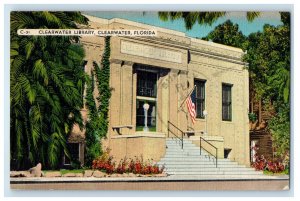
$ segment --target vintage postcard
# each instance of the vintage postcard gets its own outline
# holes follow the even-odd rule
[[[32,190],[196,190],[290,190],[290,60],[291,55],[290,12],[234,12],[176,11],[172,12],[86,11],[11,11],[10,16],[10,188]]]

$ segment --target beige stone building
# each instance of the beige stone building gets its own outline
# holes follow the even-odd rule
[[[110,85],[112,89],[109,112],[109,128],[107,136],[103,143],[111,149],[111,154],[117,159],[125,157],[143,156],[144,159],[152,159],[158,161],[163,157],[166,151],[166,139],[172,137],[180,142],[182,137],[190,140],[199,146],[200,142],[200,136],[208,142],[218,148],[218,158],[227,158],[236,161],[240,164],[249,165],[249,127],[248,114],[249,96],[248,73],[246,65],[242,60],[244,52],[240,49],[189,37],[181,32],[152,26],[121,19],[114,19],[108,20],[89,16],[89,28],[100,29],[109,29],[156,30],[158,34],[154,37],[111,37],[110,78]],[[90,73],[94,61],[100,62],[104,48],[104,37],[82,37],[81,42],[84,46],[86,53],[86,72]],[[196,120],[193,125],[185,100],[196,84]],[[145,128],[145,115],[144,106],[146,102],[148,107],[147,114],[147,125]],[[206,142],[202,142],[202,146],[208,150],[213,149]],[[84,142],[79,150],[83,152]],[[84,160],[82,152],[80,160]]]

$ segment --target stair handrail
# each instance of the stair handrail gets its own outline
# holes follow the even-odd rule
[[[168,122],[168,136],[169,138],[169,133],[171,132],[175,137],[181,141],[181,149],[183,149],[183,138],[184,132],[175,125],[169,121]],[[170,127],[170,125],[171,125],[179,131],[181,132],[181,138],[174,133],[175,132],[170,131]]]
[[[202,151],[201,150],[202,148],[206,151],[212,156],[215,157],[216,165],[217,168],[218,158],[218,148],[213,145],[202,137],[200,135],[200,155],[202,155]],[[215,149],[216,152],[214,156],[211,152],[206,149],[202,147],[202,142],[201,144],[202,140],[206,142],[208,144]]]

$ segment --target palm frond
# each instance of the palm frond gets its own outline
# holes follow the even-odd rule
[[[49,85],[48,84],[48,79],[49,81],[47,70],[42,60],[41,59],[37,59],[39,60],[35,61],[33,69],[33,73],[34,77],[38,79],[38,78],[42,78],[45,86]]]
[[[35,89],[31,87],[30,81],[27,78],[27,77],[22,74],[21,74],[18,79],[18,81],[22,87],[22,91],[23,90],[25,91],[29,102],[32,103],[35,101],[36,93]]]
[[[15,33],[19,29],[32,28],[34,26],[35,22],[34,20],[28,12],[24,12],[15,11],[11,12],[10,17],[11,20],[10,21],[11,31]]]
[[[55,132],[51,134],[48,144],[48,152],[47,150],[48,157],[48,161],[51,167],[53,168],[57,165],[58,161],[59,158],[58,158],[60,150],[60,141],[59,134],[56,132]]]
[[[27,60],[30,56],[32,51],[33,51],[34,47],[34,43],[32,41],[28,41],[26,45],[25,46],[25,50],[26,58]]]
[[[16,156],[19,161],[21,159],[23,155],[22,146],[23,145],[22,140],[23,126],[22,121],[18,120],[20,119],[15,119],[15,126],[16,130],[15,131],[16,137],[15,141],[16,145]]]
[[[31,134],[34,147],[37,152],[38,150],[38,143],[40,139],[42,123],[42,115],[40,109],[38,105],[34,105],[36,106],[32,106],[29,111],[29,117],[31,129]]]
[[[260,12],[247,12],[246,16],[248,21],[252,22],[254,19],[260,16]]]

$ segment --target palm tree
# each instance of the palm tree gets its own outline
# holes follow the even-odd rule
[[[81,96],[86,76],[82,67],[84,52],[83,48],[77,43],[78,37],[58,37],[44,36],[40,37],[32,36],[17,36],[17,30],[27,28],[77,28],[76,23],[87,24],[87,19],[78,12],[11,12],[11,49],[10,100],[11,107],[10,128],[10,142],[11,150],[10,152],[12,168],[21,169],[27,168],[41,161],[44,166],[55,168],[59,164],[59,160],[63,153],[68,154],[68,150],[66,146],[66,140],[71,129],[75,122],[82,126],[82,122],[80,111],[83,105],[83,101]]]
[[[186,29],[189,30],[197,23],[201,25],[203,24],[205,25],[206,24],[210,25],[216,21],[218,19],[226,15],[226,12],[159,12],[158,14],[161,20],[166,21],[171,20],[171,21],[179,19],[183,19],[184,20]],[[261,14],[258,12],[247,12],[246,15],[248,21],[252,21]]]

